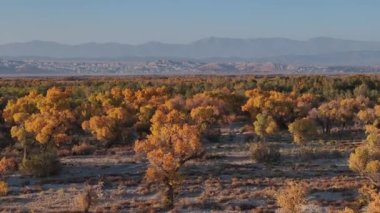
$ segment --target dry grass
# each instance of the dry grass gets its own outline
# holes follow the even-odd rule
[[[280,158],[280,153],[277,148],[267,143],[259,142],[257,143],[252,143],[249,148],[251,155],[251,156],[255,161],[260,162],[269,163],[278,161]]]
[[[306,146],[299,146],[289,150],[289,155],[290,155],[298,160],[302,160],[306,161],[320,159],[335,159],[344,157],[344,155],[341,150],[338,149],[333,147],[323,146],[308,145]]]
[[[8,184],[6,182],[2,181],[0,181],[0,196],[4,196],[8,194],[8,189],[9,191],[8,187]]]
[[[291,144],[291,138],[286,135],[277,138],[271,137],[269,143],[279,148],[281,153],[281,160],[273,164],[263,164],[255,162],[251,157],[251,153],[248,149],[250,143],[246,140],[251,134],[246,132],[240,133],[240,126],[231,130],[225,129],[219,143],[204,143],[208,156],[204,159],[189,162],[181,172],[183,176],[183,186],[178,189],[178,198],[173,212],[274,212],[280,207],[276,202],[276,195],[286,187],[282,188],[285,182],[297,180],[302,181],[309,189],[307,205],[303,206],[303,210],[313,207],[323,210],[313,212],[330,212],[347,207],[353,208],[357,193],[357,188],[366,183],[365,179],[359,177],[348,169],[347,162],[348,154],[351,148],[358,145],[353,141],[338,141],[334,143],[325,143],[313,142],[307,145],[305,153],[312,153],[315,160],[306,161],[300,157],[301,153],[305,148]],[[71,156],[61,158],[62,166],[62,173],[45,179],[38,179],[27,177],[20,179],[16,178],[18,183],[12,185],[12,190],[20,193],[2,197],[1,211],[10,212],[20,211],[22,206],[26,208],[44,212],[52,211],[71,212],[85,211],[87,205],[86,196],[80,192],[84,192],[86,184],[93,185],[92,189],[98,196],[95,203],[93,198],[88,211],[93,212],[134,212],[165,211],[159,206],[160,195],[158,186],[147,187],[143,185],[145,162],[135,160],[132,149],[127,147],[113,147],[109,151],[87,156]],[[339,158],[335,158],[335,154],[329,154],[328,150],[335,150],[341,153]],[[83,206],[75,205],[72,198],[77,198]],[[105,182],[98,187],[94,186],[100,181]],[[57,187],[62,190],[48,190],[52,187]],[[233,135],[233,141],[228,140],[229,135]]]
[[[92,154],[95,150],[95,147],[87,143],[81,143],[83,144],[75,145],[74,145],[72,149],[72,153],[76,155],[88,155]]]
[[[92,204],[94,203],[95,199],[96,196],[95,196],[93,191],[91,189],[87,188],[84,191],[75,197],[75,202],[77,210],[87,213],[90,209]]]

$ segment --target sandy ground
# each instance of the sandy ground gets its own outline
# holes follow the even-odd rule
[[[206,143],[206,156],[202,159],[189,162],[182,170],[183,178],[183,184],[178,190],[175,209],[181,212],[252,212],[256,211],[275,212],[278,208],[273,196],[287,180],[299,180],[307,184],[310,190],[308,201],[308,205],[304,207],[305,212],[327,212],[332,209],[338,209],[350,204],[357,194],[356,188],[363,184],[364,180],[359,178],[349,170],[346,163],[348,154],[357,144],[359,140],[337,140],[333,143],[324,144],[324,148],[338,150],[340,155],[317,156],[310,159],[299,157],[297,153],[297,147],[291,144],[289,136],[270,138],[271,143],[276,144],[281,147],[282,158],[279,163],[272,165],[259,164],[251,160],[248,149],[251,134],[242,131],[242,124],[236,124],[222,129],[222,136],[219,142]],[[73,156],[61,158],[63,168],[58,176],[37,179],[16,174],[5,177],[11,189],[9,195],[0,198],[0,211],[7,212],[74,212],[78,210],[74,198],[87,187],[91,187],[97,195],[97,199],[90,211],[95,212],[147,212],[151,210],[159,211],[160,186],[153,186],[149,188],[142,182],[146,166],[146,162],[135,157],[131,147],[108,149],[107,154],[86,156]],[[320,142],[315,142],[315,146],[321,146]]]

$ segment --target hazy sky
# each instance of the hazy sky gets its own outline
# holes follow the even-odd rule
[[[118,42],[136,44],[151,41],[157,41],[173,43],[185,43],[209,36],[243,38],[274,37],[283,37],[303,40],[319,36],[364,40],[380,41],[380,0],[375,0],[0,0],[0,43],[36,40],[57,41],[63,43],[75,44],[85,42]]]

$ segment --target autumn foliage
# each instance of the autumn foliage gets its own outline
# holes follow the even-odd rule
[[[253,138],[260,138],[260,142],[251,144],[247,153],[257,162],[271,162],[279,160],[280,152],[271,143],[274,139],[282,139],[292,137],[295,144],[289,146],[306,145],[314,139],[318,140],[334,134],[341,135],[348,131],[358,131],[366,134],[366,140],[351,153],[348,162],[349,168],[379,188],[380,180],[380,80],[378,76],[345,76],[191,76],[185,77],[167,76],[77,78],[69,79],[1,79],[0,98],[0,147],[9,149],[11,157],[2,154],[0,162],[0,174],[7,174],[18,168],[25,174],[39,177],[56,174],[59,168],[59,159],[56,154],[59,150],[67,150],[71,154],[91,154],[98,149],[105,150],[112,146],[133,147],[135,152],[144,158],[148,164],[144,179],[149,183],[157,183],[165,188],[165,201],[168,207],[174,207],[175,193],[183,178],[183,171],[191,161],[203,155],[205,145],[216,142],[208,139],[214,133],[224,139],[231,136],[231,141],[242,142],[247,134]],[[276,197],[279,205],[296,213],[305,200],[306,193],[299,184],[293,183],[284,187],[281,194]],[[241,137],[226,134],[218,135],[224,127],[231,127],[237,123],[248,126],[248,131],[239,133]],[[375,205],[379,202],[374,198]],[[292,203],[287,205],[289,198]]]
[[[202,146],[200,140],[200,136],[199,127],[187,124],[185,118],[186,115],[177,111],[173,110],[165,114],[158,110],[152,119],[151,134],[147,136],[147,139],[136,141],[135,147],[135,151],[146,155],[150,163],[145,176],[147,181],[161,183],[165,185],[167,189],[166,196],[166,202],[167,206],[172,207],[174,200],[174,189],[181,181],[179,170],[186,162],[201,155],[202,151]]]

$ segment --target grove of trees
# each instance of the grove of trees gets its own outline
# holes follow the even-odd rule
[[[49,162],[57,163],[59,153],[63,150],[71,150],[74,146],[86,143],[99,149],[104,149],[114,146],[129,146],[134,148],[135,153],[145,157],[149,165],[146,171],[145,180],[150,183],[158,183],[165,187],[165,201],[167,206],[172,207],[175,200],[175,189],[181,182],[181,169],[188,161],[201,157],[204,153],[204,144],[209,142],[210,135],[215,134],[214,130],[236,121],[244,121],[249,123],[252,129],[262,142],[267,143],[270,136],[280,132],[290,132],[296,145],[304,145],[320,136],[343,131],[360,130],[367,134],[367,139],[349,157],[348,166],[360,175],[369,179],[376,187],[380,187],[380,76],[357,75],[353,76],[218,76],[161,77],[99,78],[14,79],[0,79],[0,146],[4,149],[9,147],[20,152],[18,163],[27,175],[43,176],[56,173]],[[49,171],[34,172],[39,166]]]

